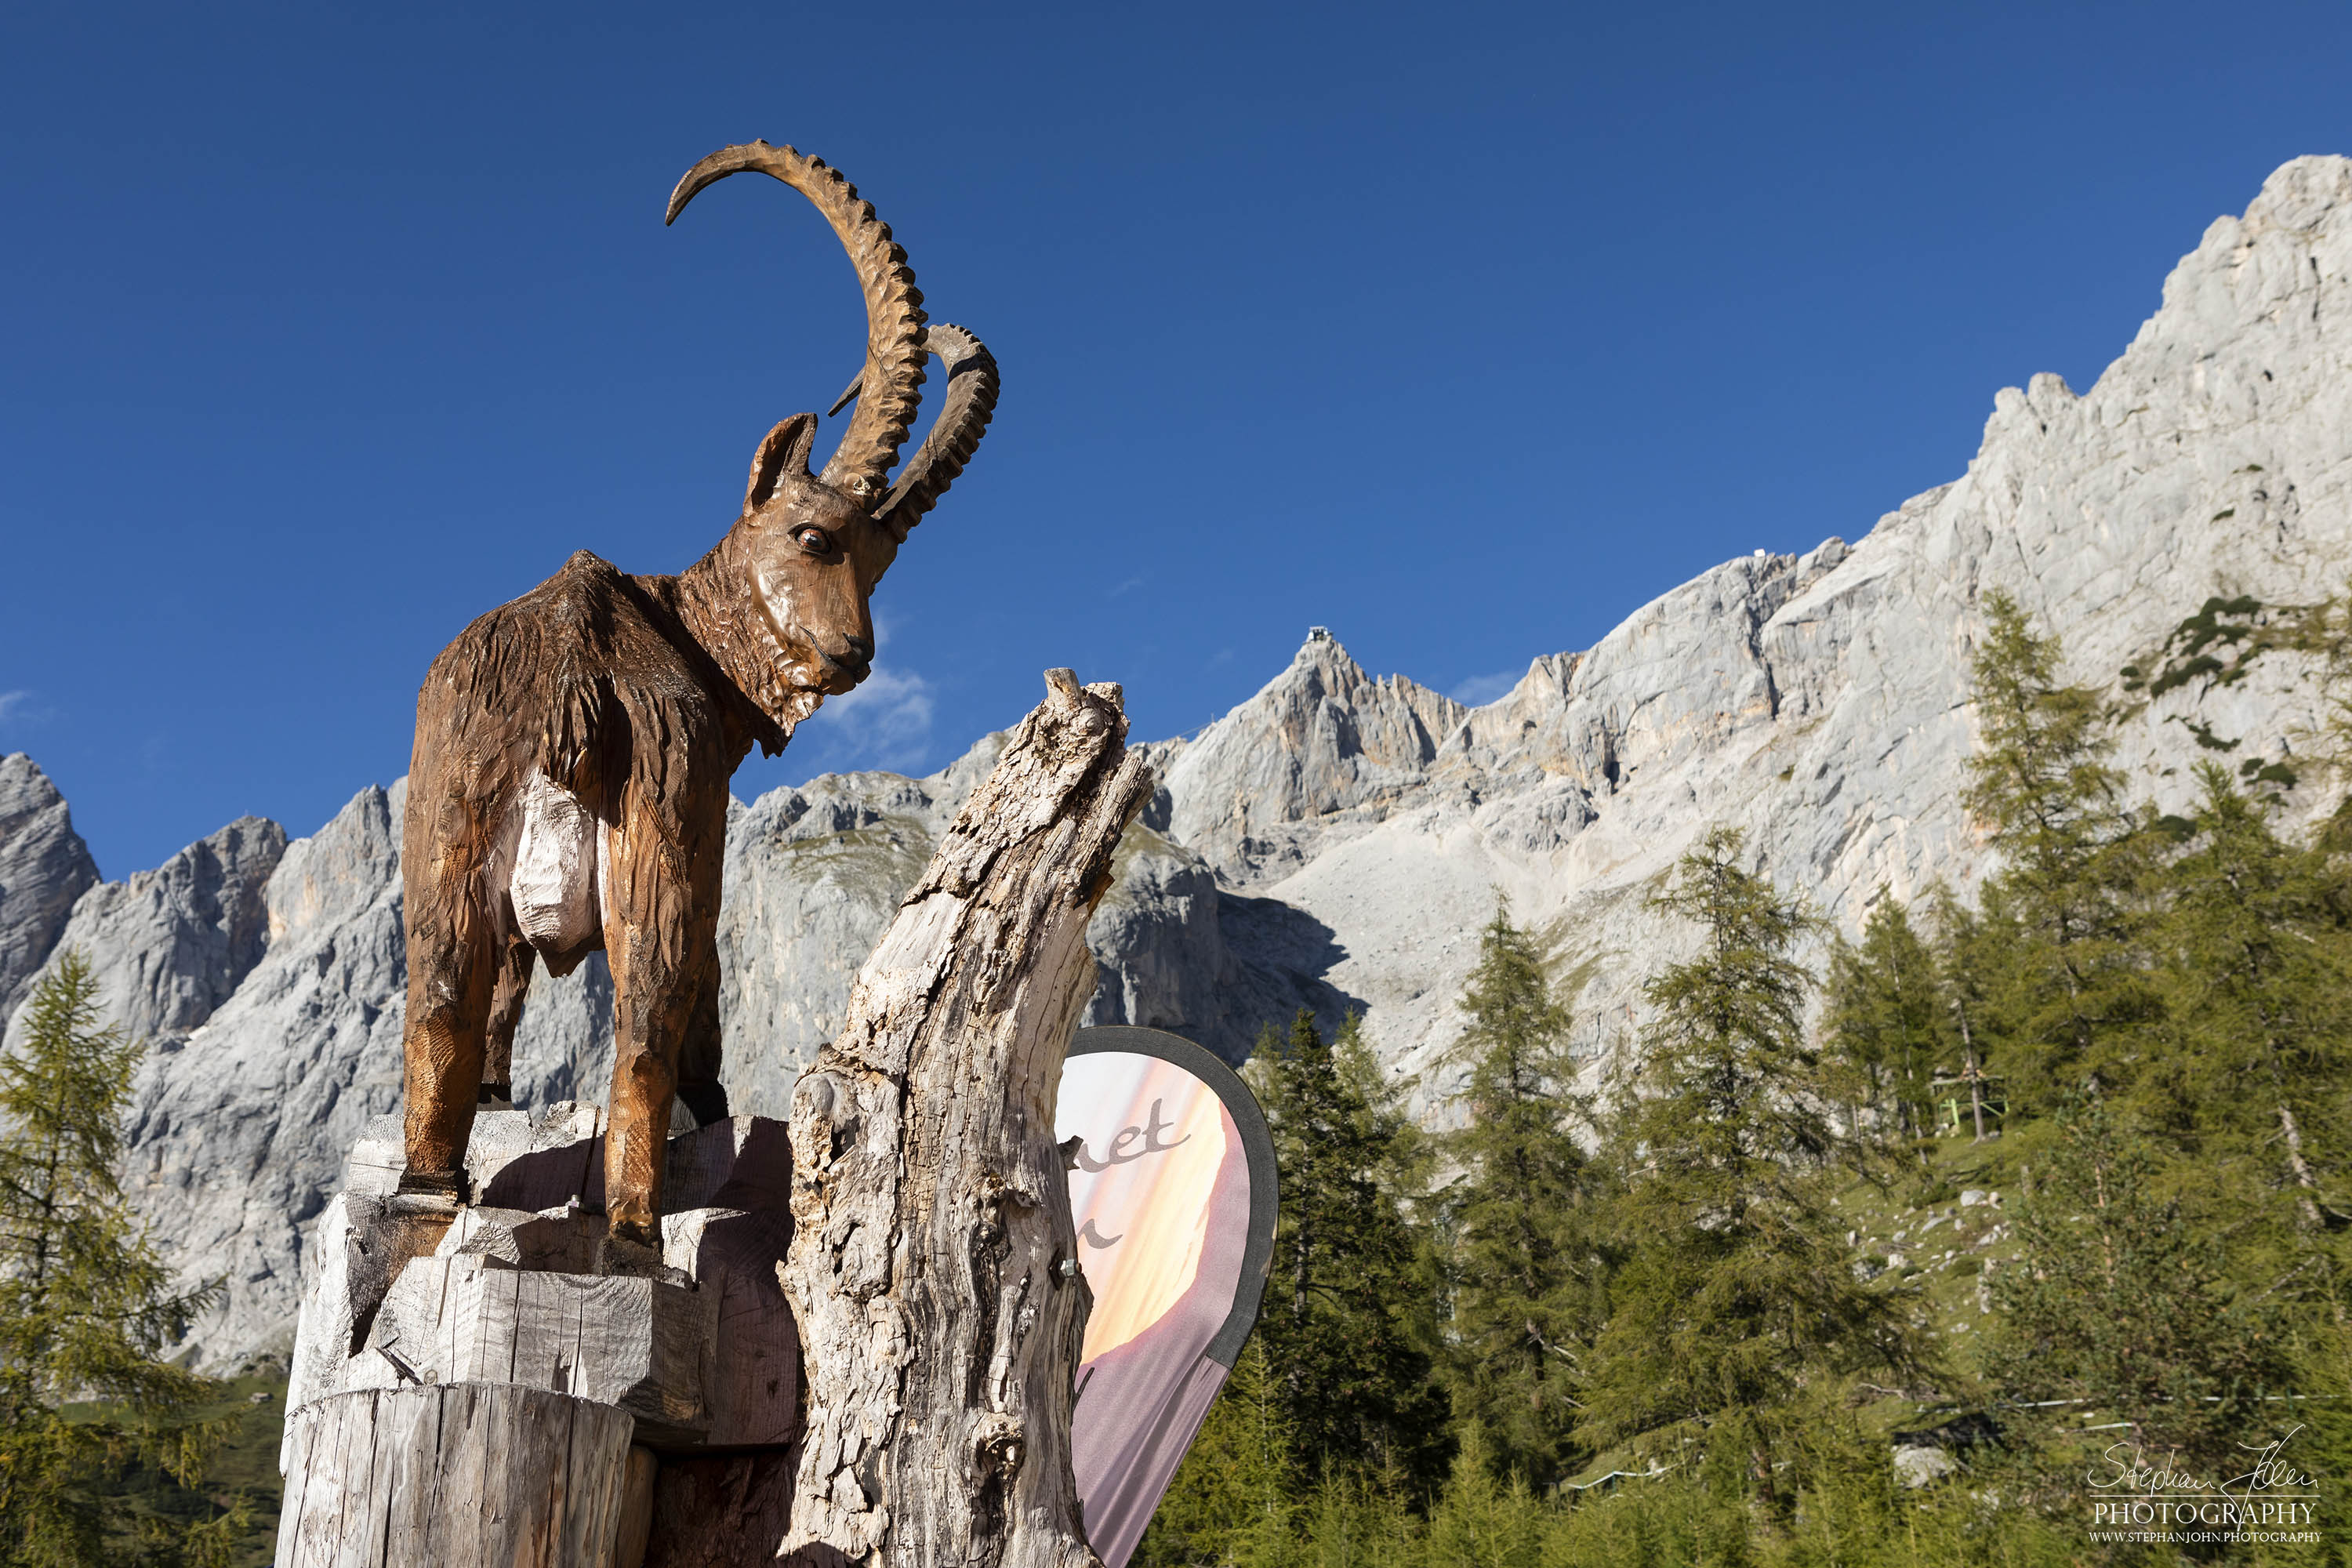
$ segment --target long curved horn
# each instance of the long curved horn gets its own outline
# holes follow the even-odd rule
[[[805,195],[827,218],[855,265],[866,302],[869,330],[866,363],[859,385],[874,391],[860,399],[847,429],[820,479],[860,499],[870,510],[882,500],[884,487],[919,407],[926,362],[922,301],[902,248],[893,242],[889,228],[842,174],[815,157],[757,142],[720,149],[698,162],[681,178],[669,198],[665,223],[672,222],[698,192],[723,177],[748,170],[766,174]]]
[[[914,458],[907,465],[875,516],[898,542],[946,491],[975,451],[992,416],[999,387],[998,365],[984,344],[965,329],[947,323],[933,323],[927,330],[927,347],[945,364],[947,389],[939,415]]]

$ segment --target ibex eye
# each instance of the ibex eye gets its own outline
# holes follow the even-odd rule
[[[808,527],[797,531],[796,540],[803,548],[813,553],[827,553],[833,547],[831,539],[822,529]]]

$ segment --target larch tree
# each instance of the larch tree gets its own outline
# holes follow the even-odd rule
[[[1595,1344],[1580,1436],[1597,1447],[1625,1445],[1639,1458],[1733,1459],[1745,1476],[1750,1506],[1769,1529],[1785,1524],[1793,1496],[1781,1464],[1797,1457],[1801,1403],[1848,1373],[1912,1376],[1927,1364],[1927,1347],[1907,1287],[1857,1280],[1831,1197],[1843,1178],[1836,1162],[1842,1143],[1823,1100],[1817,1053],[1807,1044],[1802,1016],[1813,978],[1792,952],[1814,922],[1764,877],[1742,867],[1742,835],[1718,826],[1684,858],[1653,906],[1694,922],[1701,934],[1698,954],[1654,974],[1644,991],[1654,1016],[1643,1031],[1642,1068],[1614,1113],[1608,1143],[1622,1183],[1614,1230],[1627,1252],[1611,1289],[1612,1315]]]
[[[2007,1102],[1992,1086],[2001,1080],[1990,1049],[1997,1036],[1990,1005],[2001,963],[2000,937],[2011,933],[2004,927],[1992,927],[1960,901],[1948,883],[1938,882],[1931,895],[1934,956],[1938,992],[1947,1011],[1951,1062],[1967,1089],[1972,1140],[1979,1143],[1998,1131]]]
[[[200,1407],[218,1395],[215,1383],[163,1360],[163,1352],[217,1295],[217,1285],[179,1291],[119,1184],[123,1115],[142,1047],[100,1020],[97,983],[80,954],[68,952],[26,1002],[22,1047],[0,1061],[0,1562],[52,1568],[117,1563],[225,1563],[244,1518],[235,1508],[185,1526],[135,1510],[117,1483],[125,1460],[155,1463],[183,1486],[199,1486],[211,1454],[234,1433],[235,1417],[204,1417]],[[68,1405],[96,1405],[96,1415],[67,1412]]]
[[[1434,1379],[1424,1329],[1429,1294],[1420,1240],[1403,1208],[1418,1137],[1351,1019],[1328,1041],[1303,1009],[1284,1038],[1265,1031],[1248,1070],[1276,1146],[1281,1189],[1278,1230],[1257,1331],[1265,1347],[1269,1378],[1303,1473],[1387,1468],[1427,1488],[1441,1479],[1449,1449],[1444,1394]]]
[[[1464,1126],[1442,1138],[1442,1150],[1460,1174],[1441,1196],[1451,1310],[1445,1372],[1457,1420],[1476,1424],[1492,1464],[1540,1488],[1558,1484],[1574,1463],[1578,1388],[1590,1343],[1606,1312],[1605,1249],[1590,1197],[1597,1176],[1576,1141],[1590,1109],[1572,1089],[1569,1010],[1555,998],[1532,941],[1500,905],[1481,935],[1481,955],[1460,1003],[1468,1022],[1452,1062],[1467,1072],[1456,1100],[1467,1115]]]
[[[2105,705],[2095,690],[2057,679],[2063,651],[2058,637],[2038,634],[2012,598],[1998,590],[1986,597],[1987,630],[1973,664],[1971,695],[1980,742],[1969,762],[1965,807],[1986,832],[2001,862],[1981,901],[1984,920],[2020,927],[2002,1009],[2017,1036],[2011,1066],[2042,1103],[2054,1103],[2089,1081],[2113,1082],[2127,1075],[2138,1036],[2157,1006],[2144,963],[2145,889],[2158,837],[2125,801],[2123,775],[2107,762],[2112,747]]]
[[[1933,1079],[1945,1054],[1948,1014],[1938,966],[1901,905],[1883,891],[1878,903],[1866,919],[1859,945],[1841,939],[1833,946],[1827,995],[1827,1066],[1833,1096],[1874,1113],[1874,1127],[1860,1115],[1852,1118],[1856,1134],[1874,1131],[1922,1166],[1927,1163],[1934,1131]]]
[[[2123,1422],[2152,1463],[2177,1450],[2192,1470],[2245,1456],[2238,1446],[2284,1425],[2265,1397],[2286,1388],[2294,1373],[2280,1330],[2278,1304],[2225,1279],[2220,1238],[2192,1224],[2179,1201],[2160,1194],[2158,1154],[2146,1137],[2128,1131],[2104,1100],[2085,1097],[2055,1114],[2057,1140],[2011,1216],[2018,1257],[1994,1276],[1990,1293],[1998,1311],[1986,1369],[2021,1422],[2044,1427],[2044,1437],[2080,1428],[2083,1407]],[[2049,1401],[2081,1400],[2053,1417]]]
[[[2164,996],[2168,1070],[2152,1077],[2169,1092],[2149,1119],[2205,1172],[2201,1188],[2234,1205],[2242,1226],[2229,1250],[2234,1276],[2253,1286],[2323,1303],[2340,1333],[2352,1315],[2345,1234],[2352,1220],[2345,1150],[2352,1145],[2352,886],[2336,857],[2281,839],[2269,822],[2267,803],[2242,792],[2222,767],[2210,763],[2200,770],[2202,798],[2185,824],[2187,840],[2164,877],[2167,898],[2158,934],[2156,982]]]

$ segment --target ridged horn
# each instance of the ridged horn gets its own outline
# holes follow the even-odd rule
[[[998,366],[983,342],[961,326],[935,322],[927,329],[928,352],[938,354],[945,366],[946,392],[938,416],[914,458],[907,465],[875,516],[899,543],[946,491],[975,451],[990,422],[999,392]]]
[[[700,190],[730,174],[750,171],[766,174],[802,193],[824,215],[849,255],[865,297],[869,331],[866,362],[859,384],[872,395],[861,396],[848,427],[820,477],[824,482],[860,499],[871,511],[882,500],[886,482],[919,408],[926,361],[921,299],[903,249],[893,241],[889,228],[841,174],[816,158],[759,141],[721,149],[698,162],[679,181],[669,198],[665,223],[671,223]]]

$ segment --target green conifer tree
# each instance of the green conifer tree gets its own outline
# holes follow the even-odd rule
[[[2191,836],[2166,875],[2167,908],[2158,940],[2158,981],[2200,1154],[2210,1163],[2251,1161],[2260,1168],[2263,1186],[2290,1205],[2303,1230],[2315,1234],[2347,1218],[2344,1162],[2352,1139],[2352,889],[2327,857],[2283,841],[2273,829],[2263,804],[2241,793],[2226,770],[2209,762],[2199,770],[2203,799],[2188,825]]]
[[[134,1510],[114,1483],[126,1458],[156,1463],[183,1486],[197,1486],[212,1452],[234,1432],[234,1417],[201,1418],[197,1408],[218,1393],[214,1383],[160,1359],[218,1288],[180,1293],[123,1196],[117,1175],[124,1110],[142,1047],[99,1021],[96,983],[79,954],[68,952],[26,1003],[23,1047],[0,1062],[0,1563],[52,1568],[124,1562],[223,1563],[244,1519],[234,1510],[184,1528]],[[96,1417],[68,1416],[67,1405],[95,1401]]]
[[[1575,1391],[1583,1357],[1606,1310],[1602,1250],[1588,1194],[1593,1177],[1574,1136],[1588,1110],[1570,1089],[1574,1069],[1568,1049],[1569,1012],[1554,998],[1532,942],[1499,903],[1460,1005],[1470,1020],[1452,1059],[1468,1072],[1458,1100],[1468,1114],[1465,1125],[1443,1139],[1443,1149],[1462,1173],[1444,1195],[1451,1307],[1446,1369],[1455,1417],[1483,1431],[1481,1450],[1505,1475],[1515,1473],[1538,1489],[1557,1485],[1574,1464]]]
[[[1833,947],[1827,996],[1827,1084],[1832,1097],[1873,1111],[1878,1131],[1922,1166],[1927,1163],[1934,1133],[1933,1079],[1946,1054],[1948,1013],[1938,967],[1902,906],[1883,891],[1857,946],[1840,938]],[[1864,1131],[1866,1119],[1855,1116],[1855,1132]]]
[[[1249,1070],[1275,1142],[1281,1184],[1279,1227],[1258,1327],[1286,1428],[1293,1434],[1301,1472],[1312,1477],[1332,1470],[1394,1470],[1424,1489],[1441,1479],[1448,1455],[1444,1400],[1421,1327],[1428,1316],[1429,1282],[1421,1264],[1423,1248],[1402,1205],[1417,1161],[1417,1134],[1351,1019],[1327,1043],[1309,1012],[1300,1011],[1284,1040],[1265,1031]]]
[[[1986,1366],[1995,1384],[2017,1408],[2015,1419],[2053,1431],[2080,1429],[2083,1408],[2129,1424],[2129,1436],[2155,1464],[2175,1450],[2195,1469],[2232,1458],[2240,1443],[2275,1426],[2264,1398],[2287,1387],[2292,1373],[2274,1304],[2232,1288],[2222,1277],[2218,1239],[2193,1229],[2178,1202],[2158,1195],[2157,1153],[2146,1138],[2129,1133],[2105,1102],[2092,1099],[2060,1110],[2057,1142],[2014,1206],[2017,1258],[1995,1274],[1990,1290],[1999,1316]],[[2082,1400],[2051,1417],[2044,1401]]]
[[[1609,1147],[1622,1173],[1615,1232],[1629,1255],[1612,1280],[1612,1316],[1595,1345],[1580,1435],[1599,1447],[1619,1444],[1679,1463],[1698,1450],[1744,1471],[1753,1508],[1768,1529],[1784,1524],[1796,1475],[1779,1468],[1800,1455],[1790,1440],[1804,1388],[1851,1372],[1912,1376],[1926,1362],[1926,1343],[1905,1287],[1857,1281],[1832,1204],[1840,1141],[1823,1108],[1816,1055],[1806,1044],[1801,1016],[1812,978],[1791,952],[1811,923],[1802,910],[1740,864],[1742,836],[1717,827],[1679,862],[1673,882],[1653,905],[1696,922],[1703,937],[1697,956],[1656,973],[1645,988],[1654,1016],[1643,1034],[1643,1069],[1614,1114]]]
[[[1419,1558],[1422,1563],[1472,1565],[1475,1568],[1542,1568],[1546,1509],[1526,1477],[1505,1463],[1501,1455],[1488,1451],[1486,1428],[1475,1421],[1467,1426],[1448,1482],[1433,1503]]]
[[[1985,890],[1981,911],[1988,924],[2017,926],[2002,1010],[2017,1037],[2011,1062],[2021,1089],[2048,1105],[2078,1089],[2085,1077],[2112,1085],[2127,1076],[2138,1030],[2156,1010],[2140,944],[2145,933],[2144,888],[2156,846],[2144,816],[2126,808],[2122,775],[2105,761],[2112,746],[2104,703],[2089,688],[2059,684],[2060,639],[2037,634],[2012,598],[1997,590],[1986,598],[1987,631],[1974,663],[1972,694],[1981,743],[1969,761],[1965,804],[2000,854],[2002,868]]]
[[[1293,1536],[1302,1490],[1295,1433],[1288,1426],[1263,1340],[1254,1334],[1244,1348],[1130,1560],[1136,1568],[1174,1568],[1192,1563],[1256,1562]]]
[[[1930,895],[1938,992],[1948,1010],[1949,1054],[1968,1096],[1968,1122],[1973,1141],[1979,1142],[1997,1132],[2005,1114],[2005,1095],[1998,1089],[2002,1079],[1990,1050],[1997,1034],[1990,1002],[2003,963],[1998,942],[2014,929],[2000,922],[1991,925],[1960,902],[1948,884],[1938,883]]]

